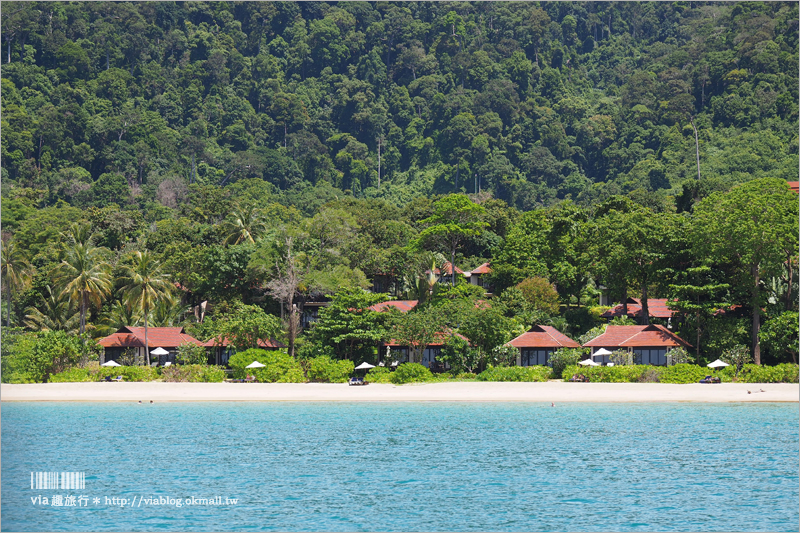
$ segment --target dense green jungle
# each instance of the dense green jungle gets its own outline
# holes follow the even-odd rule
[[[125,325],[184,325],[202,340],[234,326],[264,328],[296,352],[354,359],[373,352],[376,342],[402,331],[412,343],[422,321],[440,331],[459,332],[487,354],[533,324],[549,324],[577,339],[601,326],[600,289],[614,302],[668,297],[679,314],[670,326],[692,344],[698,363],[745,345],[756,362],[797,362],[798,197],[786,183],[798,179],[798,4],[794,2],[675,2],[4,2],[2,8],[2,300],[4,372],[32,353],[39,338],[67,347],[75,333],[98,339]],[[404,315],[367,313],[366,307],[389,298],[419,300],[418,309]],[[465,272],[490,263],[483,287],[444,274],[450,261]],[[311,301],[332,302],[313,327],[304,321]]]

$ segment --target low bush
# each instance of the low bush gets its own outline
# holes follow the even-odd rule
[[[191,365],[176,365],[163,368],[161,373],[162,377],[165,382],[224,382],[225,371],[220,366],[193,364]]]
[[[460,380],[474,380],[478,377],[475,373],[467,372],[461,372],[453,377],[453,379]]]
[[[418,363],[402,363],[395,371],[391,373],[391,382],[395,384],[403,384],[417,382],[433,381],[434,377],[428,368]]]
[[[144,366],[122,366],[118,367],[101,367],[96,371],[91,372],[92,381],[100,381],[108,377],[114,378],[118,376],[123,376],[123,381],[136,382],[140,382],[153,381],[159,378],[159,373],[156,368]]]
[[[307,374],[309,381],[318,382],[343,383],[348,381],[349,377],[354,371],[354,363],[350,360],[333,360],[330,356],[324,355],[309,360]]]
[[[233,377],[243,379],[250,375],[254,376],[259,382],[280,383],[302,383],[307,381],[304,373],[298,361],[292,357],[284,350],[277,350],[249,349],[237,353],[230,358],[228,364],[233,370]],[[248,369],[244,367],[255,361],[262,363],[265,367]]]
[[[552,368],[552,374],[555,379],[560,379],[562,376],[563,370],[568,366],[577,364],[584,356],[584,350],[580,348],[562,348],[553,352],[549,359],[549,363]]]
[[[630,382],[638,382],[646,370],[653,368],[648,365],[632,365],[607,367],[609,366],[586,367],[574,365],[570,365],[565,368],[562,374],[563,379],[566,381],[574,375],[581,374],[589,378],[591,382],[623,383]]]
[[[691,383],[697,383],[706,376],[714,373],[709,368],[687,363],[682,363],[664,367],[651,367],[660,370],[659,377],[659,382],[664,383],[684,384]]]
[[[48,381],[52,383],[75,382],[86,382],[93,381],[90,370],[85,368],[74,367],[57,374],[51,374]]]
[[[745,364],[739,372],[737,379],[735,368],[730,366],[718,371],[714,371],[704,366],[683,363],[669,366],[632,365],[608,367],[587,367],[569,366],[564,369],[563,378],[566,382],[572,375],[581,374],[587,377],[593,382],[652,382],[680,384],[697,383],[707,375],[713,375],[721,378],[722,382],[767,383],[798,383],[798,365],[786,363],[774,366],[760,366],[752,364]]]
[[[476,376],[478,381],[502,382],[543,382],[548,380],[551,374],[551,368],[543,366],[532,366],[528,367],[515,366],[511,367],[491,367]]]
[[[390,369],[385,367],[376,367],[369,370],[366,375],[365,380],[372,383],[391,383],[391,377],[392,373]]]
[[[737,381],[748,383],[798,383],[798,370],[800,366],[796,364],[786,363],[773,366],[761,366],[753,364],[745,364],[739,374]],[[726,370],[731,367],[727,367]]]

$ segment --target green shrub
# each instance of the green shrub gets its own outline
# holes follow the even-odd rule
[[[206,347],[197,345],[193,343],[185,343],[178,346],[177,359],[182,365],[207,365],[209,357]]]
[[[524,367],[517,366],[513,367],[491,367],[476,376],[478,381],[507,382],[513,381],[520,382],[543,382],[548,380],[551,374],[551,368],[543,366],[536,366]]]
[[[553,352],[549,359],[549,363],[552,368],[552,374],[555,379],[561,379],[564,368],[570,365],[575,365],[584,357],[584,350],[580,348],[562,348]]]
[[[75,382],[86,382],[93,381],[90,370],[85,368],[74,367],[57,374],[51,374],[48,381],[52,383]]]
[[[59,373],[68,368],[77,364],[83,349],[80,338],[75,335],[69,335],[62,331],[45,331],[34,333],[22,333],[3,336],[2,381],[9,383],[40,383],[47,382],[50,375]],[[96,343],[87,339],[87,350],[94,350]]]
[[[306,382],[305,375],[299,362],[288,354],[285,350],[267,350],[251,348],[242,352],[238,352],[230,358],[228,364],[233,370],[233,377],[243,379],[250,375],[254,376],[259,382],[280,383],[301,383]],[[255,361],[258,361],[266,366],[262,368],[256,368],[246,369],[245,367]]]
[[[402,384],[414,382],[434,381],[434,377],[428,368],[418,363],[402,363],[395,371],[391,373],[391,382],[395,384]]]
[[[365,380],[371,383],[392,383],[391,379],[392,373],[390,369],[385,367],[376,367],[369,370],[366,375]]]
[[[687,384],[697,383],[707,375],[713,375],[719,377],[724,382],[767,383],[798,383],[798,364],[783,364],[775,366],[760,366],[752,364],[744,364],[736,380],[736,370],[732,365],[715,372],[704,366],[683,363],[669,366],[632,365],[628,366],[600,367],[589,367],[569,366],[563,370],[563,378],[566,382],[573,374],[582,374],[590,378],[591,382],[652,382],[655,377],[659,383]]]
[[[162,369],[162,377],[165,382],[224,382],[225,373],[222,367],[211,365],[199,365],[174,365]]]
[[[790,363],[784,363],[774,366],[761,366],[753,364],[745,364],[739,374],[737,381],[748,383],[798,383],[798,370],[800,366]],[[727,367],[726,370],[731,367]]]
[[[354,363],[350,360],[333,360],[330,356],[324,355],[309,360],[308,373],[307,373],[309,381],[319,382],[342,383],[347,382],[350,376],[354,371]]]
[[[617,366],[609,367],[607,366],[587,367],[572,365],[565,367],[562,376],[565,382],[575,374],[582,374],[590,379],[591,382],[623,383],[629,382],[639,382],[646,370],[660,367],[652,367],[648,365],[635,365]]]
[[[660,370],[659,382],[664,383],[686,384],[691,383],[697,383],[708,375],[714,374],[709,368],[687,363],[682,363],[664,367],[653,367]]]
[[[461,380],[474,380],[478,377],[475,373],[467,372],[462,372],[458,374],[452,379]]]
[[[118,376],[123,376],[123,381],[134,382],[142,382],[153,381],[159,378],[159,373],[157,369],[153,367],[141,366],[122,366],[118,367],[101,367],[95,371],[91,371],[92,381],[100,381],[107,377],[114,378]]]

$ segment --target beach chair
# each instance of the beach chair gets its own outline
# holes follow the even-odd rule
[[[123,377],[124,376],[120,375],[116,377],[110,380],[110,381],[115,382],[121,382],[123,381]]]

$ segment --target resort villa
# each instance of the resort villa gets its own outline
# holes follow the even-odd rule
[[[519,349],[520,353],[517,360],[517,366],[547,365],[550,357],[554,351],[563,348],[581,348],[580,344],[568,337],[551,326],[547,326],[535,325],[527,332],[519,336],[506,344]]]
[[[594,355],[599,349],[603,348],[610,352],[621,350],[633,352],[635,364],[667,365],[666,353],[669,349],[678,347],[691,348],[691,345],[661,325],[637,325],[633,326],[625,325],[608,325],[604,333],[583,345],[592,349],[592,359],[599,363],[609,363],[608,355]]]
[[[677,313],[667,307],[667,299],[647,299],[648,309],[648,314],[650,318],[668,319],[674,316]],[[627,298],[627,316],[633,319],[642,319],[642,301],[636,298]],[[611,319],[624,316],[624,305],[621,303],[601,314],[601,318]]]
[[[128,349],[133,349],[137,360],[146,362],[147,358],[145,351],[145,327],[124,326],[114,333],[100,340],[99,344],[104,348],[104,363],[111,360],[118,361]],[[151,356],[151,362],[155,360],[162,365],[167,362],[174,362],[178,347],[183,344],[188,343],[202,346],[204,344],[186,333],[183,327],[149,327],[147,333],[147,339],[150,350],[160,347],[170,353],[156,357]]]

